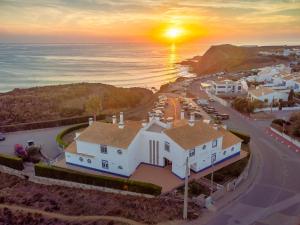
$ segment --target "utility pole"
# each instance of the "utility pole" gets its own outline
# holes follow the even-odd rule
[[[189,173],[188,160],[188,156],[186,159],[186,166],[185,181],[184,197],[183,217],[183,219],[185,220],[187,219],[187,215],[188,199],[188,179]]]
[[[211,155],[211,160],[212,168],[211,181],[210,196],[212,196],[213,190],[213,186],[214,172],[214,163],[215,159],[213,159],[213,155]]]

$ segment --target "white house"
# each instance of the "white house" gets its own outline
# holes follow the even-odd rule
[[[284,91],[274,90],[271,88],[266,87],[262,86],[255,87],[257,88],[248,91],[248,96],[252,101],[254,100],[258,100],[269,104],[273,102],[272,101],[276,102],[280,100],[282,100],[286,101],[288,98],[288,91],[287,93],[285,89]]]
[[[215,94],[230,94],[240,93],[243,91],[242,87],[243,87],[241,82],[240,81],[224,80],[222,81],[212,81],[211,92]]]
[[[223,128],[211,125],[201,121],[195,121],[193,114],[189,120],[183,119],[164,123],[154,118],[149,118],[149,121],[138,122],[134,121],[123,121],[123,115],[121,112],[119,124],[116,121],[116,117],[113,118],[113,123],[94,122],[75,138],[74,142],[65,149],[65,155],[66,163],[95,170],[126,177],[130,177],[135,171],[140,164],[147,164],[161,167],[170,166],[173,174],[182,179],[185,177],[186,166],[185,164],[187,156],[189,168],[195,172],[204,170],[211,166],[239,154],[242,140]]]

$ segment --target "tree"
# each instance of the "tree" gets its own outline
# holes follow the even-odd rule
[[[94,95],[96,96],[90,96],[85,105],[85,108],[87,112],[93,114],[94,118],[94,121],[96,121],[96,117],[103,109],[102,100],[100,96]]]

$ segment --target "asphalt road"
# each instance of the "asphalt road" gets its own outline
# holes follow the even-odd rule
[[[231,108],[222,106],[218,103],[213,103],[218,111],[226,113],[230,115],[230,120],[226,121],[228,127],[247,133],[251,135],[251,141],[250,145],[254,155],[252,166],[258,167],[258,174],[255,178],[254,182],[246,192],[242,194],[239,198],[221,210],[216,212],[215,215],[207,224],[212,225],[232,225],[236,224],[245,225],[289,225],[291,224],[300,225],[300,178],[299,174],[300,170],[300,152],[297,153],[294,149],[290,149],[284,144],[282,144],[266,133],[266,129],[269,125],[271,121],[261,121],[249,120]],[[287,117],[292,112],[284,113],[280,112],[276,114],[280,117]],[[199,85],[194,85],[194,92],[199,89]]]
[[[23,131],[13,132],[5,134],[6,138],[6,140],[4,141],[0,141],[0,153],[11,154],[9,155],[14,155],[14,145],[17,144],[21,144],[25,146],[27,141],[29,140],[33,140],[37,145],[41,145],[42,147],[42,153],[47,157],[51,159],[55,158],[60,152],[55,141],[56,135],[61,131],[67,127],[54,127],[56,128],[52,128],[40,129]]]

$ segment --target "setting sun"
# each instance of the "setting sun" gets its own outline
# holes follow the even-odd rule
[[[166,30],[165,35],[167,38],[172,39],[173,39],[173,40],[178,38],[182,36],[184,31],[182,30],[184,29],[178,28],[172,27],[174,28],[170,28]]]

